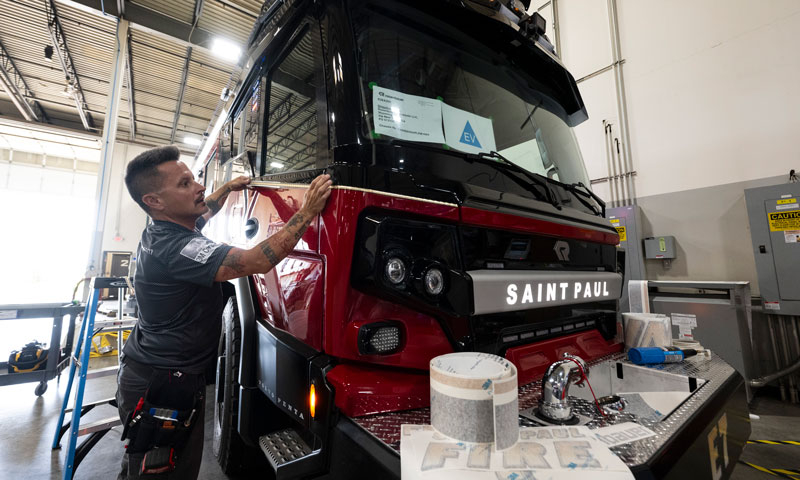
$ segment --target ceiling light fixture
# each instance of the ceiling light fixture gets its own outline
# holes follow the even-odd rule
[[[53,56],[54,50],[53,46],[49,45],[45,45],[44,51],[45,59],[51,62],[52,62],[52,58]]]
[[[271,162],[270,165],[273,168],[284,168],[284,166],[282,163],[276,162]]]
[[[216,38],[212,40],[211,52],[218,58],[231,62],[236,62],[241,55],[241,47],[240,47],[231,41],[223,38]]]

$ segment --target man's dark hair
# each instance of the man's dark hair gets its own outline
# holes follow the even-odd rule
[[[142,200],[143,196],[156,190],[161,187],[161,180],[158,173],[157,166],[166,162],[178,160],[180,156],[180,150],[174,145],[152,148],[138,155],[128,164],[126,172],[125,181],[128,191],[135,202],[149,214],[149,209]]]

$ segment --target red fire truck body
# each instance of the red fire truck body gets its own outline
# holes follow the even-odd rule
[[[398,431],[394,426],[377,435],[362,428],[356,419],[382,420],[381,414],[425,419],[430,399],[428,366],[431,358],[454,351],[483,351],[507,357],[518,367],[520,387],[540,379],[546,367],[568,351],[590,362],[623,349],[617,339],[618,305],[625,259],[615,229],[603,218],[605,205],[585,185],[589,183],[571,128],[587,117],[575,81],[553,54],[539,17],[529,17],[516,8],[520,2],[476,1],[277,0],[269,4],[254,28],[242,81],[201,170],[209,192],[235,175],[252,176],[252,189],[231,195],[224,209],[206,226],[209,237],[249,249],[279,230],[299,209],[309,182],[320,173],[330,173],[335,184],[327,206],[304,233],[293,252],[270,272],[235,280],[224,315],[217,374],[214,451],[225,472],[246,465],[250,449],[261,447],[278,477],[399,478]],[[391,111],[390,121],[409,122],[402,133],[387,134],[375,103],[381,94],[467,118],[460,143],[420,141],[416,137],[438,133],[414,113]],[[476,138],[495,147],[478,147]]]

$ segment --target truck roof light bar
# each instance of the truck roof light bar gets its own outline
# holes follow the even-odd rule
[[[507,23],[513,26],[518,30],[520,34],[532,40],[541,43],[550,53],[554,53],[554,49],[552,45],[545,35],[546,27],[546,21],[538,12],[528,15],[527,11],[530,6],[530,0],[467,0],[467,3],[471,4],[476,11],[482,11],[483,14],[491,17],[499,21]],[[489,12],[483,9],[489,9]]]

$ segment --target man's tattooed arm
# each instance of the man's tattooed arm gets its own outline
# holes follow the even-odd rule
[[[244,271],[244,265],[242,261],[242,258],[244,251],[240,249],[233,248],[226,256],[223,260],[221,266],[234,271],[235,272],[240,272]]]
[[[263,241],[253,248],[248,250],[232,248],[223,261],[215,277],[215,281],[223,281],[256,273],[265,273],[273,268],[292,251],[308,227],[314,216],[302,210],[294,215],[278,232]]]
[[[206,221],[207,221],[217,213],[218,213],[226,201],[228,196],[232,190],[228,184],[226,184],[205,198],[206,206],[210,209],[203,216]]]
[[[264,258],[268,264],[265,271],[267,271],[275,266],[292,251],[299,240],[311,222],[312,216],[301,210],[300,210],[286,223],[282,229],[272,236],[260,243],[258,247]]]
[[[324,174],[313,179],[303,199],[303,207],[287,221],[283,228],[254,247],[246,250],[235,248],[230,250],[216,273],[215,281],[223,281],[257,273],[266,273],[273,268],[292,251],[313,219],[322,212],[330,195],[332,182],[329,175]],[[245,188],[246,183],[243,179],[238,185],[233,180],[234,190]],[[224,196],[219,203],[224,202]]]

